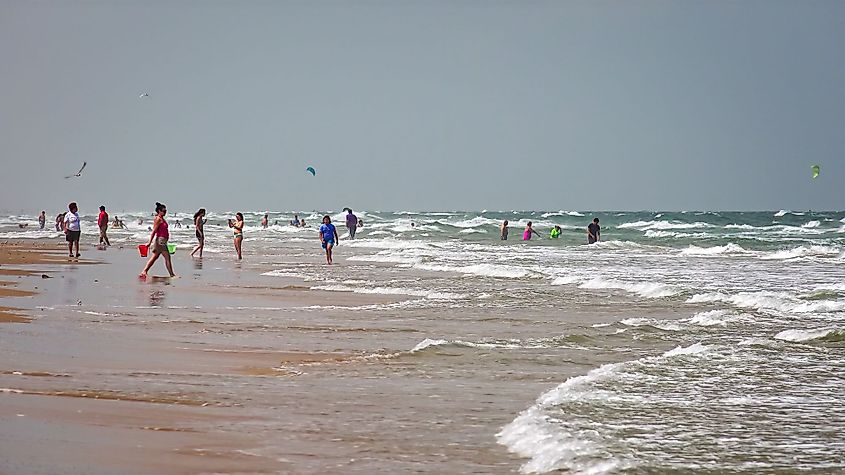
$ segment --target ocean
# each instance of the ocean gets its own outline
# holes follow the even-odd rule
[[[346,354],[343,362],[292,364],[276,369],[291,377],[252,384],[248,378],[221,379],[208,374],[150,376],[149,384],[180,394],[201,392],[212,400],[248,398],[247,410],[264,415],[261,423],[240,429],[266,435],[252,453],[293,462],[293,472],[342,472],[549,473],[842,473],[845,467],[845,212],[783,211],[748,212],[591,212],[585,211],[355,212],[365,223],[354,240],[345,239],[344,213],[330,213],[341,235],[334,267],[325,266],[317,235],[322,212],[299,212],[310,228],[288,226],[294,212],[270,212],[268,229],[258,226],[263,212],[245,213],[244,265],[235,266],[227,213],[209,213],[204,263],[198,267],[187,256],[195,242],[190,212],[169,216],[171,241],[177,243],[176,273],[192,276],[189,281],[236,293],[228,303],[219,293],[199,299],[161,288],[158,300],[131,288],[142,261],[117,267],[129,278],[115,287],[120,299],[90,297],[87,312],[118,315],[127,326],[129,320],[184,322],[184,343]],[[113,246],[131,248],[147,240],[150,212],[116,212],[129,228],[109,230]],[[60,232],[38,230],[33,215],[8,215],[0,219],[0,239],[61,239]],[[237,294],[237,289],[274,289],[285,285],[329,296],[318,301],[276,306],[263,294]],[[116,254],[94,251],[96,214],[83,214],[84,258]],[[309,438],[323,457],[299,457],[282,448],[297,436]],[[587,246],[585,228],[594,216],[600,218],[602,242]],[[345,295],[374,296],[383,300],[357,305],[332,303]],[[89,318],[65,301],[44,302],[45,315],[67,309]],[[113,386],[127,391],[138,379],[110,372]],[[542,237],[522,242],[522,230],[529,220]],[[283,406],[269,396],[287,391],[298,395]],[[510,240],[499,239],[499,225],[510,221]],[[554,224],[563,229],[560,239],[548,238]],[[303,409],[292,416],[278,407]]]

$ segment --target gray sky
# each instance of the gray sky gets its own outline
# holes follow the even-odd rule
[[[103,203],[113,210],[150,208],[159,200],[175,211],[202,207],[220,210],[339,209],[344,206],[374,210],[533,209],[845,209],[845,2],[841,1],[444,1],[288,1],[258,2],[182,1],[0,2],[0,154],[3,165],[0,209],[57,210],[73,198],[86,212]],[[85,161],[89,164],[82,179],[62,180]],[[810,181],[810,164],[822,165],[822,178]],[[316,178],[305,173],[307,165],[317,168]]]

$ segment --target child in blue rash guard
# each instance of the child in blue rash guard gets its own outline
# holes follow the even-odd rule
[[[333,264],[332,257],[332,249],[339,240],[339,238],[335,226],[331,222],[331,218],[327,215],[323,217],[323,223],[320,227],[320,239],[322,244],[322,248],[326,251],[326,260],[329,265]]]

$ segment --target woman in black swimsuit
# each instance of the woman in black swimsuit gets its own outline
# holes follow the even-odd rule
[[[192,251],[191,256],[193,257],[196,252],[199,251],[199,257],[202,258],[202,253],[204,245],[204,225],[206,222],[205,217],[206,211],[204,208],[200,208],[194,215],[194,223],[196,232],[196,236],[198,240],[198,244],[194,250]]]

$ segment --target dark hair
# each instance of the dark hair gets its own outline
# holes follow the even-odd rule
[[[164,209],[166,209],[166,205],[162,204],[163,203],[156,202],[155,212],[157,213]]]
[[[102,205],[99,207],[100,211],[105,211],[106,209],[104,205]]]
[[[71,202],[70,204],[69,202],[68,209],[71,211],[75,208],[79,209],[76,202]]]
[[[327,218],[331,223],[331,219],[329,215],[325,215],[322,219],[324,222]]]
[[[194,220],[196,220],[200,215],[204,215],[206,212],[207,211],[203,208],[200,208],[194,215]]]
[[[598,223],[599,222],[599,218],[594,218],[593,221],[594,223]]]
[[[236,215],[237,218],[242,221],[244,220],[243,214],[241,212],[237,212]]]
[[[528,221],[527,226],[530,226],[528,227],[532,226],[532,222],[530,221]]]

